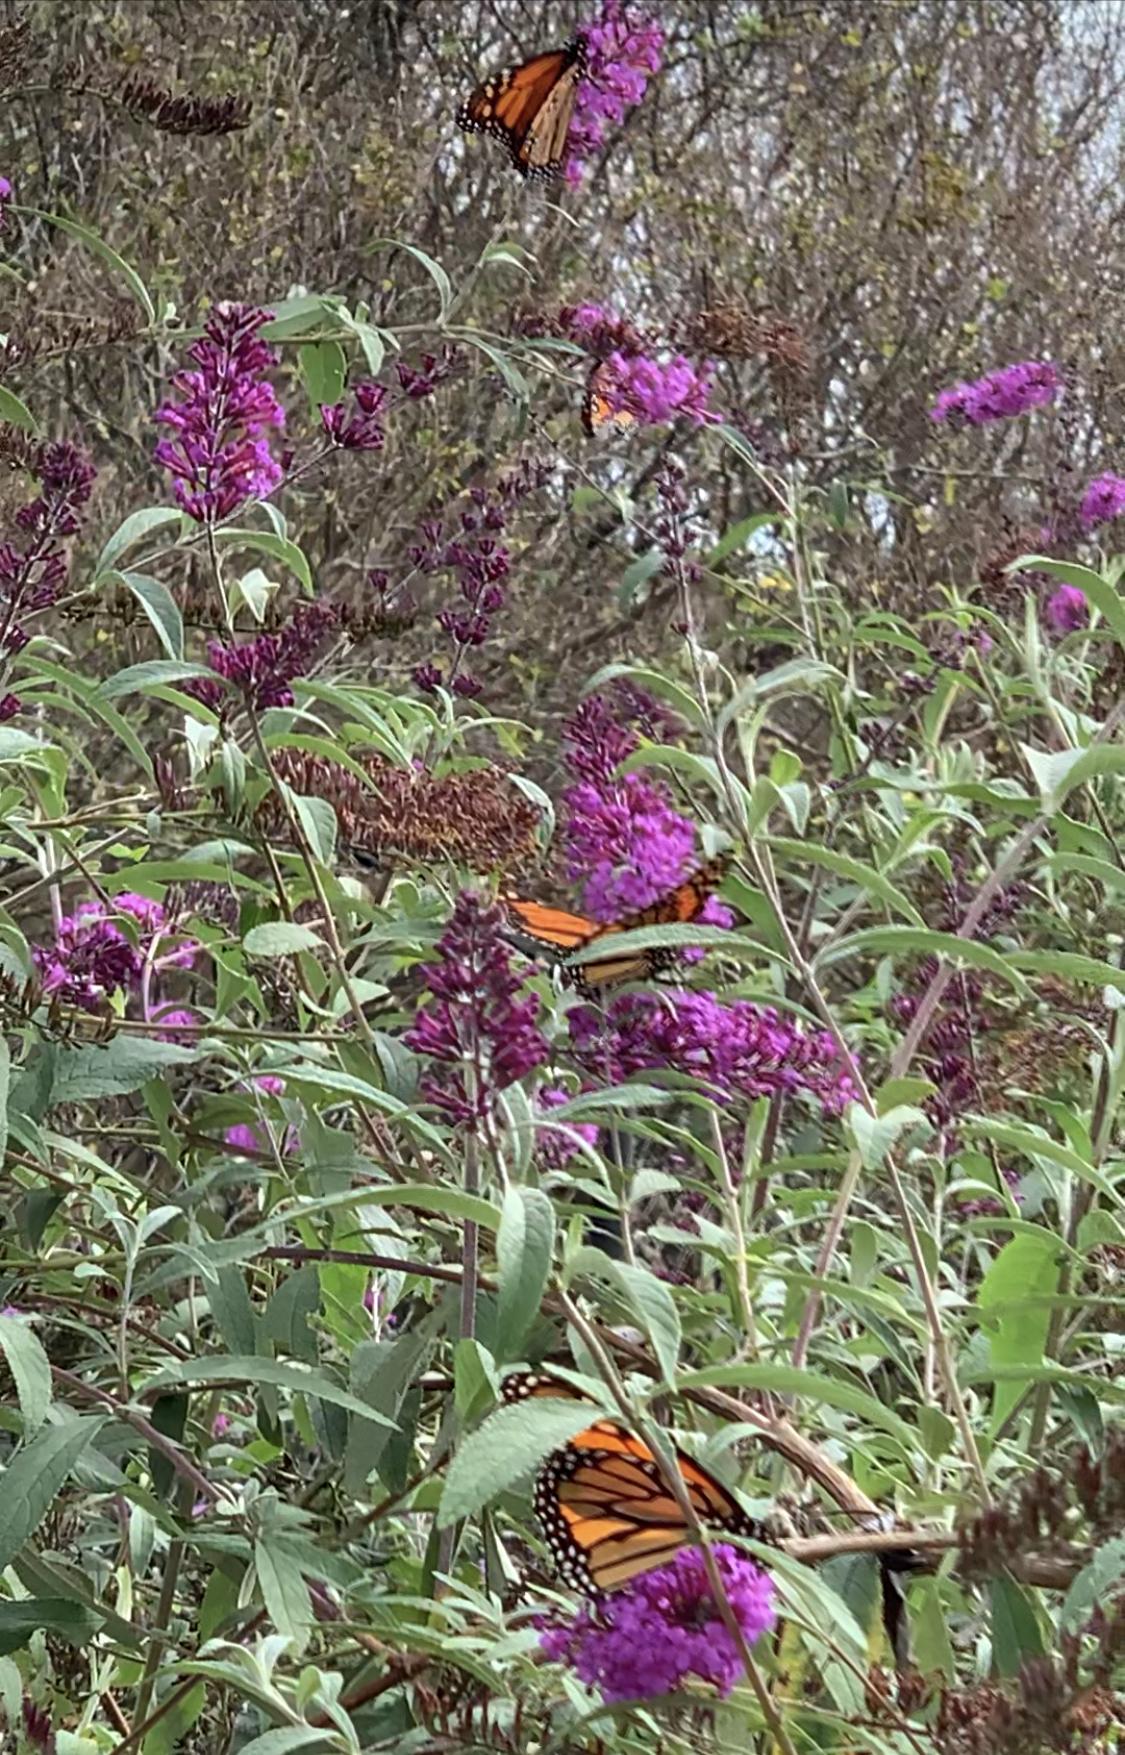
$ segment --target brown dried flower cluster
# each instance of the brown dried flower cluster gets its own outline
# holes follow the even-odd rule
[[[404,860],[425,863],[449,859],[478,872],[517,870],[535,855],[538,812],[515,788],[504,770],[487,765],[467,772],[438,776],[429,770],[400,768],[371,752],[357,758],[373,784],[368,787],[348,768],[305,752],[284,749],[273,758],[278,776],[298,794],[326,799],[336,811],[342,840],[357,852],[389,861]],[[274,838],[287,834],[287,822],[279,801],[271,794],[258,809],[257,825]]]
[[[958,1531],[963,1577],[993,1577],[1017,1558],[1066,1544],[1077,1511],[1081,1512],[1094,1538],[1117,1536],[1125,1525],[1125,1427],[1111,1427],[1106,1434],[1102,1454],[1096,1457],[1084,1446],[1075,1447],[1065,1473],[1054,1477],[1041,1468],[1035,1471],[1005,1504],[993,1505]]]
[[[772,310],[754,311],[734,300],[724,300],[691,315],[675,324],[676,341],[699,353],[712,354],[731,359],[763,358],[769,367],[790,380],[806,377],[810,370],[810,358],[805,338],[796,324]]]
[[[222,135],[245,128],[250,121],[252,108],[250,98],[233,94],[215,98],[201,97],[190,93],[174,94],[151,80],[133,74],[121,84],[108,80],[104,88],[98,87],[102,95],[114,99],[133,115],[148,122],[159,131],[173,135]]]
[[[1013,1685],[1005,1687],[990,1681],[962,1690],[949,1690],[943,1695],[932,1734],[939,1755],[1109,1755],[1119,1747],[1120,1732],[1125,1726],[1125,1697],[1101,1681],[1086,1682],[1078,1673],[1077,1641],[1067,1641],[1068,1649],[1059,1657],[1044,1656],[1022,1667]]]

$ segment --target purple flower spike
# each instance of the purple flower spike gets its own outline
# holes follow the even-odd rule
[[[1050,629],[1056,636],[1061,636],[1085,627],[1089,620],[1089,609],[1086,597],[1079,587],[1063,584],[1052,594],[1045,607],[1045,618]]]
[[[491,1116],[496,1095],[525,1076],[547,1058],[547,1044],[537,1026],[539,998],[516,999],[521,984],[514,975],[503,934],[504,910],[488,904],[476,892],[465,890],[458,897],[452,918],[437,947],[443,961],[427,966],[423,976],[432,996],[404,1038],[408,1045],[439,1065],[424,1073],[419,1089],[456,1125],[468,1127]]]
[[[1062,375],[1052,362],[1027,361],[1000,368],[975,381],[959,384],[940,393],[930,413],[931,419],[938,423],[948,421],[955,425],[979,425],[1019,415],[1033,408],[1053,402],[1063,386]]]
[[[182,509],[198,523],[211,524],[229,516],[247,500],[267,498],[282,480],[282,467],[271,453],[268,429],[284,427],[285,415],[265,375],[277,362],[278,355],[260,338],[259,331],[271,318],[271,313],[243,305],[223,302],[216,307],[205,327],[204,335],[188,352],[197,369],[177,371],[171,382],[179,400],[164,403],[154,412],[154,421],[172,429],[173,435],[155,446],[155,460],[172,474],[174,494]]]
[[[35,498],[16,512],[15,521],[25,538],[22,548],[6,542],[0,543],[0,657],[21,652],[32,636],[24,620],[53,606],[66,579],[67,563],[58,539],[75,534],[79,527],[81,509],[90,499],[95,473],[85,453],[66,440],[35,446],[27,460],[28,470],[39,478],[39,491]]]
[[[833,1038],[825,1032],[808,1033],[782,1014],[741,999],[725,1004],[709,991],[675,989],[621,994],[602,1009],[580,1004],[567,1013],[572,1053],[586,1074],[609,1084],[620,1084],[640,1073],[664,1069],[696,1077],[721,1101],[803,1091],[828,1114],[838,1114],[855,1095],[850,1079],[841,1066]]]
[[[596,1124],[577,1122],[566,1122],[552,1128],[543,1127],[536,1130],[535,1150],[540,1163],[547,1169],[561,1169],[575,1157],[579,1150],[579,1140],[596,1147],[600,1131]],[[541,1117],[549,1115],[550,1111],[570,1101],[572,1094],[561,1088],[543,1088],[537,1093],[536,1104]]]
[[[540,1627],[540,1646],[548,1660],[570,1664],[582,1682],[599,1689],[606,1703],[666,1696],[692,1675],[713,1686],[722,1697],[728,1695],[742,1673],[742,1656],[713,1599],[701,1551],[686,1547],[669,1563],[654,1569],[594,1605],[584,1604],[571,1623],[546,1623]],[[772,1579],[756,1563],[728,1544],[718,1544],[712,1552],[730,1609],[748,1645],[752,1645],[776,1623]]]
[[[6,205],[11,201],[13,191],[10,181],[6,178],[0,176],[0,230],[4,227]]]
[[[322,405],[320,410],[322,425],[331,442],[340,449],[371,451],[381,450],[385,443],[385,431],[380,417],[387,394],[386,388],[374,382],[365,380],[356,385],[354,392],[355,409],[350,412],[344,402],[331,405]]]
[[[1081,521],[1087,529],[1116,518],[1125,512],[1125,478],[1107,472],[1090,482],[1083,499],[1080,510]]]
[[[278,633],[264,633],[241,644],[209,641],[207,647],[208,660],[215,672],[249,699],[255,710],[293,705],[292,682],[307,672],[329,632],[337,624],[338,613],[332,604],[317,602],[300,607]],[[202,678],[185,681],[182,690],[216,711],[222,700],[213,678]]]
[[[566,871],[571,881],[583,881],[583,907],[596,919],[606,923],[646,907],[675,887],[690,871],[695,859],[695,825],[675,811],[653,779],[639,772],[616,776],[616,769],[639,745],[635,734],[617,721],[604,698],[595,696],[583,703],[566,726],[564,756],[578,780],[563,793]]]
[[[665,34],[659,26],[619,0],[605,0],[598,18],[578,28],[585,47],[585,67],[578,88],[568,138],[568,154],[564,170],[565,179],[573,186],[580,182],[586,161],[603,146],[608,126],[621,124],[627,111],[642,100],[650,77],[661,69]]]

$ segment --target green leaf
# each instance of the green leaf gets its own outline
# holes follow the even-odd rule
[[[91,252],[109,265],[121,278],[145,314],[148,325],[154,325],[156,318],[155,308],[148,292],[138,273],[93,230],[73,220],[39,210],[29,209],[32,213],[85,245]]]
[[[438,1514],[438,1527],[446,1527],[471,1515],[537,1467],[541,1461],[598,1416],[592,1404],[538,1397],[498,1409],[480,1428],[463,1441],[448,1470]]]
[[[255,926],[244,936],[243,947],[248,955],[264,958],[277,958],[320,949],[323,942],[316,932],[306,926],[291,921],[275,921]]]
[[[57,1054],[48,1107],[132,1093],[140,1089],[151,1078],[165,1077],[172,1067],[192,1064],[201,1058],[200,1051],[157,1039],[124,1035],[115,1037],[106,1047],[92,1046],[75,1049],[61,1048]]]
[[[885,926],[859,930],[838,941],[816,959],[818,968],[830,967],[853,956],[874,954],[940,956],[953,962],[986,970],[1012,986],[1024,1000],[1033,997],[1032,990],[1015,969],[1009,956],[984,944],[960,938],[957,934],[909,927]]]
[[[6,1036],[0,1035],[0,1164],[3,1163],[7,1147],[9,1129],[8,1108],[11,1079],[11,1056]]]
[[[216,543],[223,547],[242,547],[265,554],[287,566],[309,594],[313,593],[313,581],[310,564],[303,552],[295,543],[275,533],[243,528],[228,527],[214,531]]]
[[[862,889],[914,926],[925,928],[924,919],[904,893],[873,867],[815,842],[770,836],[767,841],[772,850],[786,859],[792,859],[797,867],[809,864],[821,866]]]
[[[917,1447],[917,1436],[906,1422],[874,1397],[852,1385],[812,1370],[764,1363],[717,1366],[681,1375],[678,1381],[679,1388],[741,1386],[763,1389],[842,1409],[892,1434],[912,1453]]]
[[[403,251],[420,264],[431,278],[438,291],[440,304],[438,319],[439,324],[444,324],[453,302],[452,287],[448,276],[441,264],[419,247],[395,238],[383,237],[375,239],[369,247],[373,250],[387,248]]]
[[[977,1307],[983,1315],[996,1305],[1022,1305],[997,1314],[993,1321],[985,1325],[989,1333],[990,1355],[993,1367],[1041,1366],[1050,1317],[1047,1301],[1058,1289],[1062,1249],[1059,1239],[1049,1232],[1030,1230],[1013,1237],[992,1262],[981,1283],[977,1297]],[[1022,1396],[1023,1387],[1018,1380],[999,1383],[994,1393],[991,1428],[995,1431]],[[1027,1300],[1042,1299],[1042,1304],[1027,1309]]]
[[[1046,573],[1082,590],[1088,600],[1098,611],[1120,645],[1125,648],[1125,602],[1110,582],[1100,574],[1083,566],[1043,556],[1020,557],[1010,570],[1016,571],[1032,569]]]
[[[1070,792],[1087,781],[1101,776],[1125,774],[1125,748],[1107,744],[1097,744],[1080,750],[1070,749],[1051,754],[1045,754],[1026,745],[1020,746],[1031,768],[1040,791],[1045,808],[1053,813],[1058,811]]]
[[[247,1290],[243,1271],[233,1267],[214,1269],[215,1277],[206,1287],[206,1295],[212,1315],[231,1354],[249,1356],[256,1352],[257,1334],[254,1313]]]
[[[102,682],[90,698],[92,703],[111,701],[131,693],[146,693],[155,688],[173,686],[180,681],[213,674],[207,666],[177,659],[148,661],[127,667]]]
[[[31,1327],[17,1318],[0,1314],[0,1352],[4,1353],[15,1386],[27,1438],[42,1425],[51,1402],[52,1383],[50,1364],[41,1343]]]
[[[296,1361],[282,1361],[252,1356],[236,1357],[214,1355],[186,1361],[166,1368],[147,1381],[146,1392],[175,1384],[218,1383],[230,1382],[270,1386],[321,1399],[362,1418],[392,1427],[394,1423],[342,1388],[323,1372]]]
[[[35,434],[39,432],[38,424],[29,409],[14,393],[0,385],[0,419],[23,430]]]
[[[992,1655],[995,1668],[1002,1677],[1014,1677],[1029,1658],[1043,1656],[1045,1649],[1043,1636],[1030,1593],[1010,1576],[1002,1574],[991,1580]]]
[[[254,1553],[255,1567],[267,1614],[278,1632],[292,1639],[296,1651],[300,1653],[306,1644],[312,1616],[308,1590],[298,1567],[286,1551],[283,1541],[262,1536],[255,1542]]]
[[[30,1444],[22,1447],[3,1475],[0,1496],[0,1571],[8,1566],[37,1528],[84,1452],[105,1422],[99,1417],[73,1418],[42,1431]]]
[[[859,1103],[852,1103],[847,1110],[846,1121],[862,1157],[864,1168],[872,1172],[880,1168],[899,1135],[909,1127],[921,1126],[928,1129],[929,1124],[923,1111],[910,1105],[898,1105],[881,1116],[874,1116]]]
[[[151,506],[139,509],[125,518],[105,544],[95,566],[95,582],[99,581],[102,575],[114,569],[119,559],[133,546],[152,531],[181,521],[184,515],[178,507]]]
[[[504,1199],[496,1242],[496,1253],[499,1270],[499,1294],[496,1328],[498,1362],[519,1359],[527,1332],[537,1312],[550,1275],[555,1231],[554,1209],[550,1200],[539,1190],[513,1186]]]
[[[1087,1620],[1095,1607],[1111,1599],[1125,1574],[1125,1535],[1108,1540],[1094,1551],[1093,1559],[1076,1575],[1069,1588],[1060,1613],[1060,1624],[1064,1632],[1075,1631]]]
[[[334,1745],[338,1747],[338,1732],[305,1724],[277,1727],[268,1731],[239,1747],[238,1755],[294,1755],[295,1751]]]
[[[575,1254],[572,1265],[574,1274],[584,1274],[607,1282],[631,1312],[650,1339],[667,1384],[673,1385],[682,1336],[679,1314],[668,1286],[646,1268],[615,1260],[594,1247],[584,1247]]]
[[[81,1647],[88,1643],[103,1624],[104,1618],[84,1605],[67,1599],[32,1597],[15,1601],[0,1601],[0,1655],[5,1655],[25,1645],[34,1632],[44,1630],[57,1634],[74,1646]]]
[[[1043,1132],[1032,1128],[975,1116],[965,1116],[963,1125],[966,1135],[972,1138],[983,1138],[1008,1150],[1019,1152],[1033,1161],[1040,1160],[1059,1165],[1080,1180],[1089,1183],[1100,1191],[1110,1203],[1119,1207],[1124,1204],[1122,1197],[1105,1176],[1074,1151]]]
[[[298,364],[314,414],[323,406],[337,404],[342,398],[348,365],[343,349],[334,340],[306,343],[298,349]]]
[[[169,659],[175,663],[183,663],[184,641],[183,619],[178,605],[168,586],[161,581],[144,574],[128,571],[115,575],[121,579],[140,604],[153,627]]]

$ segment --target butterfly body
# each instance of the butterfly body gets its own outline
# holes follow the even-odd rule
[[[722,855],[703,864],[687,880],[649,906],[613,923],[598,923],[585,917],[528,899],[507,898],[506,904],[520,932],[540,948],[554,954],[569,984],[587,997],[631,979],[649,979],[675,962],[680,950],[676,947],[657,947],[613,955],[612,942],[606,943],[606,957],[578,964],[567,963],[566,957],[626,932],[661,924],[689,924],[698,918],[725,874],[728,860]]]
[[[553,1559],[563,1581],[591,1597],[614,1591],[671,1560],[691,1539],[692,1532],[655,1456],[647,1445],[614,1419],[599,1416],[546,1460],[536,1480],[533,1504]],[[678,1449],[674,1451],[679,1477],[699,1521],[727,1532],[768,1540],[766,1528],[747,1515],[723,1485],[694,1459]],[[505,1380],[503,1392],[506,1402],[541,1396],[582,1401],[582,1393],[548,1374],[518,1373]]]
[[[479,85],[457,112],[458,125],[466,132],[488,133],[506,145],[512,165],[525,178],[552,179],[562,169],[579,82],[586,68],[585,42],[579,35],[562,48],[539,54]]]
[[[636,417],[627,409],[616,406],[614,374],[605,362],[595,363],[588,379],[582,407],[582,424],[589,437],[597,437],[609,431],[625,431],[636,424]]]

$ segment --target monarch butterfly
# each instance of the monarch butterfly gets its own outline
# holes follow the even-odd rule
[[[690,1530],[650,1448],[617,1421],[600,1415],[545,1460],[535,1483],[533,1504],[553,1559],[564,1582],[592,1597],[612,1591],[667,1562],[692,1539]],[[769,1528],[748,1515],[714,1476],[683,1451],[674,1450],[677,1468],[697,1518],[725,1531],[765,1541],[771,1540]],[[510,1404],[534,1397],[585,1400],[580,1391],[548,1373],[521,1372],[508,1376],[502,1387],[503,1399]]]
[[[563,162],[579,82],[586,68],[586,41],[578,35],[561,49],[538,54],[479,85],[457,112],[458,125],[465,132],[486,132],[505,142],[512,165],[525,178],[553,179]]]
[[[585,996],[632,979],[648,979],[677,960],[678,948],[666,947],[628,952],[575,966],[565,963],[564,956],[621,933],[657,924],[689,924],[698,918],[708,899],[721,882],[728,862],[724,855],[706,862],[671,892],[648,907],[611,924],[600,924],[584,917],[528,899],[507,898],[507,907],[518,922],[518,930],[538,946],[554,951],[569,983]]]
[[[636,424],[636,418],[628,409],[615,407],[613,396],[613,374],[604,361],[595,364],[587,382],[582,411],[582,423],[587,434],[594,437],[607,428],[627,429]]]

